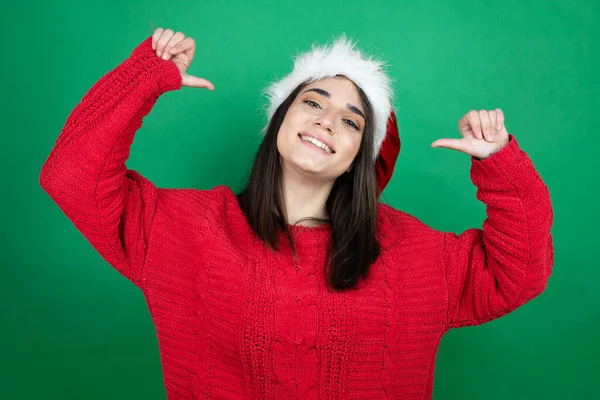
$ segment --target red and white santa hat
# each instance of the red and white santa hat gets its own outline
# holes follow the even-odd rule
[[[374,153],[373,158],[376,163],[379,194],[390,180],[400,149],[400,142],[396,119],[392,104],[393,91],[391,78],[384,72],[385,63],[380,59],[363,55],[354,42],[343,34],[329,44],[323,45],[313,45],[310,51],[300,53],[294,57],[294,67],[291,73],[266,87],[265,93],[269,102],[267,106],[267,116],[269,121],[279,106],[300,84],[338,75],[343,75],[352,81],[364,91],[372,106],[374,114]],[[267,131],[265,126],[263,133]]]

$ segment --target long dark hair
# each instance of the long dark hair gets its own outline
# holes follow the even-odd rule
[[[326,280],[333,289],[339,291],[356,285],[361,276],[366,277],[370,267],[380,254],[380,247],[375,237],[377,220],[376,171],[373,161],[373,112],[371,104],[362,89],[357,86],[365,113],[365,126],[360,147],[350,172],[346,172],[336,179],[326,203],[326,209],[330,217],[331,229],[331,246],[328,250],[323,272]],[[309,83],[305,82],[297,87],[278,108],[273,115],[266,129],[266,134],[256,154],[247,185],[237,197],[251,227],[258,237],[264,241],[271,250],[278,251],[277,237],[280,232],[285,232],[292,249],[295,260],[296,254],[291,232],[288,227],[281,183],[280,155],[277,148],[277,135],[289,108],[302,88]],[[328,221],[318,218],[308,217],[301,220]]]

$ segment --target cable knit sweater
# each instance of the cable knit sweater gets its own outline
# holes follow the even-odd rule
[[[102,257],[143,292],[157,332],[166,391],[169,399],[214,398],[246,399],[386,398],[431,399],[436,355],[441,336],[451,328],[479,324],[507,314],[544,291],[554,262],[551,229],[553,216],[548,189],[513,135],[505,148],[482,161],[471,157],[471,180],[477,188],[477,198],[486,204],[487,216],[481,229],[468,229],[459,235],[430,228],[412,216],[379,202],[377,238],[383,251],[357,289],[339,293],[328,289],[321,273],[331,232],[329,224],[316,227],[291,226],[299,257],[293,262],[290,246],[283,240],[279,252],[271,252],[252,232],[231,188],[222,185],[209,190],[157,188],[151,181],[125,165],[136,132],[162,92],[181,89],[181,77],[175,63],[157,58],[151,47],[151,37],[142,42],[125,61],[100,79],[74,108],[41,171],[39,183]]]

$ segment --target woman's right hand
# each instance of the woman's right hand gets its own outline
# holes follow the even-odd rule
[[[176,64],[181,74],[182,82],[182,86],[196,87],[201,88],[206,88],[210,90],[214,90],[214,85],[208,80],[189,75],[185,72],[192,63],[196,48],[194,39],[190,37],[185,37],[184,33],[178,32],[175,33],[170,29],[157,28],[152,35],[152,47],[156,52],[157,56],[166,60],[170,60]]]

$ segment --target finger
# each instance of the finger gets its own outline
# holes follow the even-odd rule
[[[471,131],[471,128],[468,117],[469,117],[468,113],[467,112],[458,122],[458,128],[461,133],[468,131]]]
[[[152,39],[152,49],[155,50],[156,50],[156,46],[158,41],[164,30],[163,28],[159,27],[153,32]]]
[[[495,110],[497,115],[496,124],[496,130],[500,131],[501,130],[503,125],[504,125],[504,116],[503,111],[499,108],[498,108]]]
[[[440,147],[445,148],[456,150],[463,152],[468,153],[469,147],[466,141],[461,139],[453,139],[445,138],[443,139],[439,139],[435,141],[431,144],[431,147],[434,148]]]
[[[493,139],[494,137],[495,132],[496,133],[495,129],[496,125],[496,121],[497,117],[496,112],[495,110],[489,110],[488,113],[490,121],[490,135]]]
[[[485,140],[489,142],[492,141],[491,131],[490,120],[488,113],[486,110],[479,110],[478,115],[479,113],[479,118],[481,122],[481,127]]]
[[[209,81],[205,79],[196,77],[191,75],[186,74],[182,76],[182,85],[192,87],[202,88],[206,88],[210,90],[214,90],[214,85]]]
[[[185,36],[182,32],[178,32],[174,34],[165,47],[162,58],[166,60],[167,60],[171,57],[172,53],[171,53],[173,46],[177,45],[179,42],[185,38]]]
[[[171,55],[175,55],[183,52],[184,53],[191,58],[195,57],[194,56],[195,50],[195,42],[192,37],[188,37],[183,40],[174,46],[173,47],[170,52]]]
[[[478,112],[474,110],[471,110],[468,114],[468,120],[472,130],[476,138],[481,139],[483,139],[482,135],[482,131],[480,118]]]
[[[157,54],[160,58],[161,57],[165,47],[174,34],[173,30],[169,29],[166,29],[161,35],[158,41],[157,46]]]

